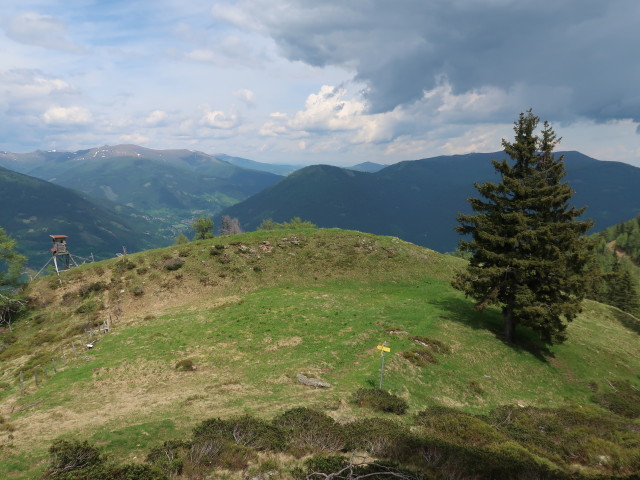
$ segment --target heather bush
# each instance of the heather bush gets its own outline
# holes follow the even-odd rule
[[[361,407],[370,408],[374,410],[401,415],[407,412],[408,407],[408,403],[403,399],[386,391],[379,389],[374,389],[360,388],[353,394],[351,402]]]

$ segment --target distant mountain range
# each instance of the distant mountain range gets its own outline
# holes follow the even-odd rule
[[[279,222],[298,216],[322,227],[336,227],[354,229],[378,234],[391,235],[443,252],[455,250],[459,237],[453,229],[458,212],[470,212],[466,198],[478,195],[473,182],[496,181],[497,177],[490,160],[507,158],[504,152],[495,152],[437,157],[397,163],[373,173],[367,173],[324,165],[306,167],[293,173],[278,183],[227,209],[222,213],[238,218],[245,229],[254,229],[267,217]],[[633,217],[640,211],[640,169],[624,163],[600,161],[577,152],[563,152],[568,173],[566,179],[576,192],[572,200],[573,205],[588,207],[585,216],[595,221],[594,232]]]
[[[228,163],[244,168],[268,172],[279,175],[285,176],[301,168],[301,166],[288,165],[284,164],[268,164],[244,158],[231,156],[224,154],[215,154],[215,157]]]
[[[364,162],[347,168],[353,170],[372,173],[377,172],[387,167],[388,165],[371,162]]]
[[[275,171],[288,174],[287,178],[265,170],[267,164],[225,155],[214,156],[187,150],[154,150],[128,144],[70,152],[40,151],[23,154],[0,152],[0,164],[14,171],[3,169],[0,178],[0,225],[19,240],[23,252],[39,261],[48,249],[48,234],[67,234],[79,254],[92,252],[100,257],[111,255],[126,245],[131,251],[170,244],[179,231],[188,231],[193,218],[200,215],[237,217],[245,230],[253,230],[267,217],[281,223],[297,216],[323,227],[338,227],[394,236],[443,252],[455,250],[459,237],[453,230],[458,212],[470,212],[466,198],[478,195],[473,183],[498,179],[489,160],[505,158],[504,152],[434,157],[386,166],[368,162],[349,168],[316,165],[289,172],[290,166],[279,166]],[[594,232],[631,218],[640,213],[640,168],[617,162],[603,162],[575,152],[564,152],[568,173],[566,179],[576,191],[572,204],[589,206],[585,216],[595,219]],[[22,172],[38,179],[15,173]]]
[[[95,198],[125,205],[145,215],[153,218],[161,234],[168,238],[185,228],[184,222],[190,220],[195,214],[213,216],[225,208],[245,199],[280,180],[281,176],[269,172],[241,167],[204,153],[186,150],[155,150],[132,145],[118,145],[101,147],[73,152],[39,151],[24,154],[0,153],[0,165],[15,171],[78,190]],[[254,161],[254,166],[264,165]]]
[[[96,259],[112,257],[125,246],[131,252],[167,244],[155,231],[155,225],[132,209],[106,201],[99,206],[86,196],[72,190],[0,167],[0,217],[0,224],[18,243],[20,251],[27,254],[29,258],[29,265],[33,268],[40,268],[50,256],[51,233],[69,235],[69,250],[75,255],[88,257],[92,253]]]

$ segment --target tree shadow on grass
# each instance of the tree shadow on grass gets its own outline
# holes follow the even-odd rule
[[[502,314],[499,310],[492,308],[481,311],[475,311],[473,301],[462,298],[449,297],[444,299],[429,302],[439,307],[446,313],[442,318],[463,324],[475,330],[483,330],[489,332],[496,338],[516,352],[528,352],[541,362],[548,363],[550,358],[555,358],[555,354],[551,351],[545,343],[541,341],[538,334],[533,330],[520,326],[516,327],[516,339],[514,343],[506,342],[504,336],[504,326]]]
[[[640,335],[640,320],[632,315],[628,313],[612,308],[611,312],[615,320],[617,321],[626,328]]]

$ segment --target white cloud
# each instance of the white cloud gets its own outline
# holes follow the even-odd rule
[[[160,110],[153,110],[147,117],[144,122],[146,125],[154,127],[161,126],[166,126],[168,123],[168,115],[166,111]]]
[[[255,106],[256,100],[255,94],[252,90],[248,89],[241,89],[234,92],[234,96],[239,99],[248,106],[252,107]]]
[[[136,133],[132,134],[128,134],[122,135],[119,138],[122,143],[133,144],[145,144],[151,140],[150,138],[140,134]]]
[[[4,27],[6,35],[13,40],[20,43],[42,47],[48,49],[59,50],[74,53],[81,53],[85,50],[68,38],[68,28],[62,21],[53,17],[33,12],[23,12],[11,18],[4,22]]]
[[[207,127],[215,129],[232,129],[240,124],[240,120],[237,114],[233,113],[226,113],[223,111],[207,111],[203,116],[200,123]]]
[[[77,106],[65,107],[56,106],[48,109],[42,116],[43,121],[48,125],[57,126],[73,126],[89,124],[92,120],[91,112],[85,108]]]

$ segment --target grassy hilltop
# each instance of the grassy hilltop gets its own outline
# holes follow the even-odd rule
[[[268,420],[290,408],[303,405],[324,411],[341,424],[363,417],[393,418],[409,426],[413,414],[433,406],[451,407],[470,414],[486,415],[501,405],[548,408],[572,405],[600,411],[593,401],[594,395],[612,392],[622,380],[640,386],[640,324],[636,318],[595,302],[585,302],[584,312],[569,328],[569,341],[545,350],[530,331],[518,331],[521,341],[515,348],[500,341],[501,319],[499,311],[474,312],[471,302],[449,285],[453,273],[464,266],[464,261],[395,239],[342,230],[259,231],[211,239],[82,266],[54,277],[40,279],[28,288],[32,311],[9,332],[0,333],[0,478],[35,478],[45,470],[48,446],[57,437],[89,439],[117,460],[141,462],[150,449],[169,439],[185,438],[194,426],[206,418],[247,414]],[[357,388],[377,386],[380,364],[378,345],[386,340],[392,351],[386,357],[384,389],[408,401],[409,413],[402,417],[365,410],[348,402]],[[315,389],[299,385],[295,376],[300,373],[331,383],[331,388]],[[88,327],[99,339],[92,350],[84,350]],[[113,326],[108,334],[96,333],[97,327],[111,316]],[[25,378],[25,393],[20,395],[20,370]],[[184,371],[175,365],[194,365]]]

